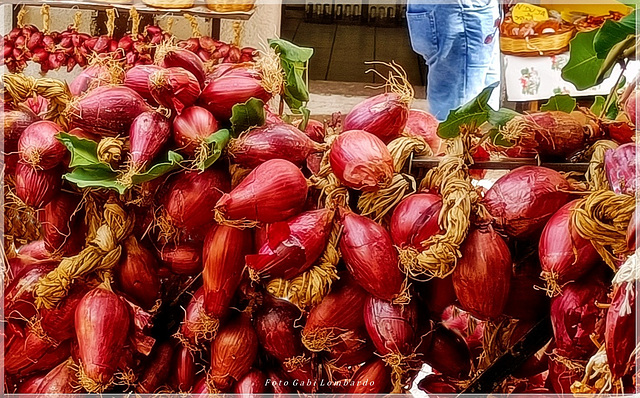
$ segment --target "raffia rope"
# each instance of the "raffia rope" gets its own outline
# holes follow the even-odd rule
[[[618,261],[622,255],[628,252],[626,236],[628,226],[636,207],[636,200],[633,196],[615,193],[608,190],[598,190],[579,200],[573,208],[571,221],[581,237],[590,241],[606,263],[614,270],[616,270]]]
[[[429,156],[433,154],[430,147],[425,140],[419,137],[411,136],[402,136],[395,139],[387,145],[388,148],[394,163],[394,169],[396,173],[400,173],[404,168],[409,157],[413,154],[420,156]]]
[[[4,92],[4,99],[15,104],[23,102],[27,99],[36,95],[39,95],[49,100],[49,106],[46,118],[54,121],[64,128],[67,128],[67,121],[64,112],[72,97],[67,84],[59,80],[48,78],[42,78],[38,79],[22,74],[7,73],[3,76]]]
[[[6,178],[4,188],[4,221],[5,251],[9,253],[13,244],[18,243],[21,245],[39,239],[41,235],[40,228],[40,224],[35,210],[28,206],[15,194],[13,185],[10,178]]]
[[[130,234],[134,224],[133,217],[129,217],[121,205],[114,203],[106,203],[103,215],[104,221],[97,231],[94,239],[78,254],[71,257],[63,258],[58,267],[39,280],[34,291],[35,301],[37,308],[53,308],[59,301],[65,297],[75,280],[96,271],[109,272],[119,261],[122,251],[121,242]]]
[[[107,36],[111,38],[113,35],[115,30],[115,26],[116,12],[115,8],[111,8],[106,10],[107,17],[106,26],[107,32]]]
[[[585,175],[585,177],[589,185],[589,189],[593,191],[601,190],[605,190],[609,188],[608,182],[604,168],[605,153],[609,150],[617,148],[618,146],[615,142],[607,140],[598,140],[590,149],[591,157],[588,169]]]
[[[40,13],[42,15],[43,25],[43,33],[48,34],[50,33],[50,7],[48,4],[44,4],[41,8]]]
[[[619,381],[615,382],[607,361],[606,349],[603,344],[596,353],[589,360],[585,368],[584,377],[580,380],[574,382],[570,388],[572,393],[577,394],[602,394],[608,392],[610,392],[616,383],[619,385]]]
[[[125,143],[124,139],[115,137],[103,137],[100,141],[97,146],[97,156],[99,161],[106,163],[110,165],[115,168],[117,168],[121,161]]]
[[[199,38],[202,36],[200,32],[199,23],[197,19],[197,18],[190,14],[186,13],[182,15],[184,16],[184,18],[190,23],[192,31],[192,37],[195,38]]]

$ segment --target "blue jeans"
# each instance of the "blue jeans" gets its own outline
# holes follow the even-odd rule
[[[440,121],[445,120],[449,112],[475,97],[487,86],[500,80],[499,30],[496,26],[496,21],[499,17],[498,0],[442,0],[437,4],[433,4],[436,0],[408,0],[407,19],[412,46],[415,52],[423,56],[428,66],[427,79],[427,100],[430,112]],[[496,88],[490,105],[497,110],[500,89]]]

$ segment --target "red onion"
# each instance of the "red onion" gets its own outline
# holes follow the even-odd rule
[[[220,121],[229,119],[232,114],[232,107],[236,104],[241,104],[252,98],[262,99],[266,103],[272,96],[262,87],[260,74],[256,71],[243,67],[241,68],[235,68],[226,72],[222,76],[211,78],[203,90],[199,99],[199,104],[211,112]]]
[[[146,309],[151,309],[156,302],[160,288],[160,281],[157,275],[158,264],[154,256],[148,249],[141,245],[135,237],[131,236],[124,241],[125,253],[117,267],[115,275],[118,285],[122,292],[131,297],[137,303]]]
[[[245,256],[252,251],[252,234],[250,230],[243,230],[215,224],[206,235],[203,248],[203,262],[204,266],[203,277],[203,284],[205,303],[204,309],[209,317],[219,319],[226,315],[231,300],[240,282],[245,263]]]
[[[175,373],[177,391],[181,392],[189,392],[194,386],[196,370],[195,367],[195,359],[191,350],[184,346],[181,345],[176,348],[174,355],[174,364],[172,369]]]
[[[173,353],[173,348],[171,344],[166,342],[156,347],[148,365],[142,374],[140,379],[136,387],[136,392],[142,394],[154,394],[158,388],[165,383],[171,369],[171,360]]]
[[[418,384],[418,388],[428,394],[429,397],[439,397],[438,393],[445,394],[456,394],[460,392],[460,388],[456,385],[455,380],[452,380],[445,376],[440,374],[430,374],[420,380]],[[443,395],[444,398],[448,395]]]
[[[160,251],[160,258],[164,265],[168,267],[173,273],[184,275],[195,276],[203,270],[202,259],[202,245],[194,242],[195,243],[180,243],[176,245],[167,244],[162,247]]]
[[[302,173],[294,164],[288,161],[279,159],[274,159],[265,162],[256,168],[237,186],[228,194],[224,194],[216,205],[216,210],[225,218],[229,220],[253,220],[265,223],[271,223],[284,220],[299,213],[304,205],[308,190],[307,182]]]
[[[362,130],[351,130],[340,134],[331,145],[330,160],[331,167],[337,178],[348,187],[365,191],[374,191],[388,184],[393,176],[393,161],[387,148],[382,141],[373,135]]]
[[[39,220],[42,226],[42,234],[46,250],[50,252],[67,252],[66,244],[70,239],[71,230],[74,225],[77,227],[77,223],[78,217],[74,217],[75,213],[79,210],[80,197],[69,193],[60,192],[44,207],[43,211],[39,213]]]
[[[418,314],[416,302],[413,300],[407,305],[403,306],[373,297],[369,297],[364,306],[364,320],[367,331],[378,353],[383,356],[391,354],[398,354],[404,356],[412,354],[415,348],[416,339],[418,338]]]
[[[335,366],[344,367],[354,366],[362,363],[373,357],[375,348],[373,345],[364,325],[353,329],[348,329],[342,330],[332,346],[328,348],[327,357]]]
[[[507,234],[518,239],[534,238],[542,229],[551,216],[561,207],[570,200],[571,196],[567,191],[572,189],[566,179],[558,172],[547,168],[536,166],[523,166],[513,170],[499,179],[485,194],[484,203],[487,209],[495,219],[497,225],[504,229]]]
[[[35,394],[37,391],[40,384],[45,378],[47,374],[42,374],[33,376],[22,381],[15,392],[19,394]],[[5,375],[5,392],[10,392],[6,385],[11,383],[7,379],[7,375]]]
[[[75,314],[75,321],[76,333],[79,347],[80,369],[80,384],[89,392],[102,392],[110,381],[116,369],[131,324],[129,308],[122,298],[111,291],[101,287],[97,287],[86,294],[77,307]]]
[[[454,288],[452,275],[451,274],[444,278],[434,278],[423,284],[418,285],[420,296],[424,305],[428,311],[430,318],[436,321],[440,321],[444,310],[455,302],[457,299]]]
[[[498,235],[489,224],[471,229],[460,249],[461,256],[453,273],[453,283],[457,296],[462,308],[478,318],[483,319],[495,319],[501,314],[507,302],[512,268],[512,262],[509,248],[499,234]],[[491,296],[491,300],[486,299]]]
[[[154,73],[163,69],[161,67],[154,65],[137,65],[130,69],[126,72],[123,85],[135,91],[152,105],[156,105],[156,101],[154,100],[149,87],[149,77]]]
[[[578,199],[568,203],[561,208],[550,218],[540,237],[539,250],[540,263],[542,268],[541,278],[545,280],[548,289],[553,296],[560,293],[562,285],[581,277],[590,271],[601,259],[598,253],[590,241],[581,237],[571,221],[572,210]]]
[[[340,248],[347,268],[357,283],[374,296],[386,300],[393,300],[403,293],[405,278],[398,267],[398,256],[395,248],[388,233],[382,226],[367,218],[348,211],[341,211],[341,220],[343,227],[343,234],[340,240]]]
[[[33,294],[40,279],[47,274],[57,266],[57,262],[53,261],[40,261],[35,263],[29,268],[24,269],[19,275],[18,273],[4,291],[4,316],[8,319],[17,319],[21,320],[28,319],[36,315],[37,311],[35,306]]]
[[[618,194],[622,194],[635,195],[638,184],[639,186],[640,177],[637,171],[640,166],[640,162],[637,158],[637,144],[632,142],[622,145],[615,149],[605,152],[605,163],[604,161],[606,175],[612,190]]]
[[[32,124],[39,120],[39,118],[32,110],[27,107],[19,104],[15,109],[9,110],[5,110],[3,114],[4,145],[5,161],[8,154],[18,151],[18,142],[24,131]]]
[[[87,67],[69,84],[70,93],[74,96],[79,96],[90,89],[95,84],[101,85],[108,84],[112,82],[111,72],[108,66],[99,64],[95,64]]]
[[[32,392],[35,394],[73,394],[75,392],[75,387],[77,383],[76,375],[74,371],[74,363],[72,358],[68,359],[49,371],[40,382],[37,388]]]
[[[607,288],[600,278],[592,274],[580,281],[574,282],[565,286],[561,295],[552,299],[551,304],[551,319],[553,327],[556,347],[571,359],[587,359],[598,349],[591,339],[592,334],[602,336],[604,332],[604,310],[598,307],[596,303],[607,303]]]
[[[48,258],[43,260],[39,259],[26,255],[20,254],[19,253],[14,257],[10,258],[8,261],[8,271],[10,271],[7,280],[5,281],[7,284],[13,281],[17,275],[19,275],[25,271],[25,270],[30,269],[38,264],[46,261],[50,262],[54,262],[54,260]]]
[[[22,246],[18,249],[18,253],[21,255],[29,256],[34,258],[38,260],[49,259],[51,257],[50,253],[46,248],[46,243],[42,240],[33,241],[26,244]]]
[[[194,104],[200,95],[200,84],[194,75],[186,69],[178,67],[173,67],[162,69],[150,75],[149,80],[149,89],[155,101],[161,105],[173,110],[179,115],[186,108]]]
[[[572,361],[571,367],[566,361],[566,357],[561,359],[557,356],[564,357],[563,353],[556,350],[553,351],[549,358],[549,371],[546,384],[549,385],[552,391],[558,394],[571,394],[571,387],[573,383],[582,379],[584,375],[584,367],[587,361],[581,361],[570,358],[568,359]]]
[[[304,133],[312,140],[319,143],[324,143],[325,133],[325,128],[324,123],[313,119],[309,119],[305,128]]]
[[[10,345],[7,346],[4,355],[3,362],[5,374],[22,376],[29,375],[37,372],[49,370],[53,368],[69,356],[71,340],[67,340],[61,343],[56,344],[30,329],[26,331],[25,336],[18,336],[12,340]]]
[[[318,304],[310,310],[302,335],[302,341],[306,348],[313,352],[319,352],[329,348],[337,343],[341,335],[345,331],[353,330],[364,326],[363,309],[367,296],[366,292],[347,275],[342,274],[339,281],[335,283],[327,296]],[[343,310],[349,308],[348,312]]]
[[[103,136],[109,136],[126,135],[129,131],[131,124],[138,115],[151,109],[141,96],[130,88],[123,86],[103,86],[95,89],[71,103],[69,109],[69,116],[72,127],[79,127],[86,131]]]
[[[636,303],[636,288],[635,281],[625,281],[619,285],[614,289],[613,298],[610,306],[607,311],[605,332],[604,333],[607,362],[612,373],[614,381],[628,373],[635,363],[633,353],[637,343],[635,331],[635,325],[637,320]]]
[[[181,67],[193,74],[200,84],[200,87],[203,88],[205,83],[206,76],[205,71],[205,67],[201,59],[194,52],[181,48],[175,48],[164,52],[158,51],[156,54],[156,59],[161,67],[169,68],[172,67]],[[158,58],[162,58],[159,61]]]
[[[439,324],[433,331],[428,341],[428,344],[423,344],[419,347],[423,357],[424,361],[430,365],[442,374],[456,378],[462,378],[467,377],[471,369],[471,357],[469,349],[464,339],[460,334],[445,327]]]
[[[452,305],[448,307],[443,311],[441,324],[446,327],[460,334],[464,339],[472,354],[473,358],[477,358],[482,352],[483,348],[484,330],[486,322],[477,320],[471,314]]]
[[[421,192],[409,196],[402,200],[396,207],[393,212],[390,224],[390,233],[393,240],[394,244],[400,247],[412,247],[422,251],[428,247],[423,243],[431,237],[442,232],[439,223],[440,211],[442,207],[442,201],[439,195]]]
[[[50,121],[37,121],[27,127],[20,137],[18,144],[18,148],[21,160],[35,168],[41,170],[49,170],[60,164],[62,160],[67,152],[66,148],[55,136],[62,131],[61,127],[55,123]]]
[[[261,371],[257,369],[252,369],[241,378],[238,380],[233,389],[233,394],[241,394],[242,397],[251,398],[257,398],[262,396],[267,390],[267,379],[265,374]]]
[[[167,118],[155,111],[142,112],[132,122],[129,132],[129,140],[130,144],[129,155],[130,164],[128,167],[135,172],[143,170],[158,154],[171,135],[171,125]]]
[[[376,359],[366,363],[361,367],[358,370],[352,378],[353,379],[347,381],[348,384],[345,392],[352,394],[382,394],[388,392],[388,390],[391,378],[390,369],[387,367],[382,359]]]
[[[187,108],[173,120],[173,137],[180,150],[191,156],[195,155],[202,150],[203,145],[207,145],[204,140],[219,129],[219,125],[217,121],[210,112],[203,108],[198,106],[192,106]]]
[[[256,333],[251,324],[249,313],[242,313],[222,328],[218,334],[211,347],[211,357],[210,376],[213,384],[219,391],[228,391],[234,381],[238,381],[242,376],[248,372],[257,356],[258,348],[258,339]]]
[[[636,210],[634,210],[627,231],[626,239],[627,243],[627,249],[630,251],[634,251],[638,249],[637,230],[638,232],[638,223],[640,223],[640,215],[638,215]]]
[[[275,397],[281,398],[282,397],[296,392],[295,388],[292,387],[292,383],[287,379],[280,369],[267,369],[267,380],[266,382],[272,391]]]
[[[178,230],[187,233],[201,229],[214,220],[214,214],[213,210],[216,202],[221,198],[223,193],[230,190],[230,183],[228,175],[224,172],[213,168],[209,168],[203,172],[189,171],[175,175],[168,183],[166,191],[161,197],[161,201],[164,211],[164,217],[161,221],[165,225],[160,225],[162,229],[167,228],[173,231],[169,236],[177,236]]]
[[[297,128],[291,125],[283,123],[277,124],[268,124],[248,131],[229,143],[227,150],[231,159],[242,167],[253,168],[271,159],[285,159],[299,166],[303,165],[307,157],[312,153],[321,152],[324,147],[313,141]]]
[[[408,117],[404,130],[404,134],[409,136],[418,137],[424,139],[431,149],[434,154],[440,154],[442,139],[437,135],[437,131],[439,123],[437,119],[428,112],[416,109],[410,109]]]
[[[545,292],[537,287],[540,281],[539,276],[541,271],[539,262],[537,256],[534,254],[524,258],[520,261],[515,261],[512,274],[510,288],[509,296],[504,310],[504,314],[522,321],[527,321],[532,322],[541,319],[549,313],[550,301]]]
[[[324,250],[332,227],[333,211],[329,209],[321,209],[303,213],[285,222],[271,224],[266,227],[267,241],[262,245],[257,254],[247,256],[246,265],[260,277],[289,279],[307,270],[320,256]]]
[[[637,99],[640,94],[639,90],[635,89],[628,98],[624,104],[624,109],[631,122],[636,126],[640,126],[640,123],[638,118],[637,109]]]
[[[40,329],[38,333],[43,333],[55,341],[59,342],[67,340],[75,337],[75,322],[74,318],[76,309],[82,299],[88,290],[85,286],[79,285],[75,285],[71,290],[66,297],[61,300],[56,307],[50,309],[40,308],[37,317]]]
[[[205,303],[204,296],[204,288],[200,287],[193,295],[185,311],[185,317],[176,336],[186,348],[196,351],[198,345],[212,340],[219,324],[218,320],[213,319],[207,316],[204,307]]]
[[[407,103],[396,93],[389,92],[377,95],[361,102],[355,106],[346,116],[344,122],[344,130],[364,130],[376,136],[386,143],[387,143],[401,135],[406,123],[409,115],[409,108]]]

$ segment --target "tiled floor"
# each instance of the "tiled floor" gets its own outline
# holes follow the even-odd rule
[[[406,27],[374,27],[370,26],[309,23],[303,20],[303,11],[298,9],[285,9],[283,17],[281,33],[282,37],[298,45],[313,47],[315,51],[309,65],[309,80],[350,81],[348,82],[378,83],[382,81],[373,73],[364,73],[373,67],[364,63],[373,60],[386,62],[395,61],[404,68],[411,83],[416,86],[424,86],[425,68],[423,59],[413,52]],[[375,66],[376,70],[386,74],[386,68],[379,66]]]

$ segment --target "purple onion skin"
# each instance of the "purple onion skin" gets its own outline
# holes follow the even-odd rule
[[[160,151],[171,135],[171,124],[168,119],[159,113],[154,111],[142,112],[132,122],[129,132],[130,146],[130,158],[131,162],[134,167],[142,167],[148,164],[152,159],[158,155]]]
[[[605,170],[611,189],[617,194],[622,194],[635,195],[639,183],[640,177],[638,170],[640,167],[640,161],[637,156],[637,144],[632,142],[622,145],[614,150],[610,150],[605,153]]]
[[[409,304],[404,306],[395,304],[370,296],[365,304],[364,311],[364,318],[367,331],[378,353],[382,355],[386,355],[392,353],[398,353],[406,356],[412,353],[415,348],[415,343],[418,336],[418,314],[416,300],[412,300]]]

